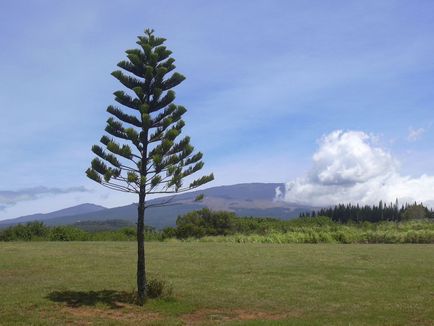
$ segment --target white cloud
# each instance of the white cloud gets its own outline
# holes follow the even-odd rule
[[[421,201],[430,206],[434,206],[434,176],[423,175],[418,178],[400,175],[398,162],[392,155],[383,149],[374,145],[374,137],[360,131],[348,131],[336,130],[320,139],[319,149],[313,156],[313,165],[307,176],[287,183],[285,191],[277,197],[281,200],[293,203],[321,206],[326,206],[341,203],[349,203],[372,204],[377,203],[381,200],[388,202],[394,202],[397,197],[400,202]]]
[[[415,141],[421,138],[421,137],[426,130],[423,128],[419,128],[415,129],[412,127],[410,127],[409,130],[407,137],[407,140],[411,141]]]
[[[26,201],[35,200],[44,196],[64,194],[78,192],[88,192],[88,190],[82,186],[77,187],[63,188],[50,188],[39,186],[40,187],[29,188],[18,190],[12,191],[8,190],[4,190],[0,191],[0,204],[0,208],[5,208],[9,205],[14,205],[19,202]]]

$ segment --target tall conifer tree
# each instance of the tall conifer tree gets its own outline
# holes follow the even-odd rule
[[[183,106],[174,104],[175,93],[172,89],[186,78],[182,75],[173,71],[175,67],[171,52],[163,45],[166,39],[154,36],[153,30],[146,29],[143,36],[139,36],[137,43],[141,48],[126,50],[128,60],[119,62],[117,67],[122,68],[111,73],[128,91],[114,91],[115,100],[122,107],[108,106],[107,110],[110,114],[105,131],[110,135],[105,135],[100,139],[101,145],[93,145],[92,150],[96,155],[86,173],[89,178],[106,187],[118,191],[138,194],[137,240],[138,244],[137,277],[138,301],[142,305],[147,298],[146,282],[144,236],[144,220],[146,208],[150,207],[145,200],[148,195],[184,192],[198,187],[212,180],[213,174],[203,176],[194,180],[189,177],[203,168],[202,153],[195,152],[189,137],[178,138],[185,124],[182,117],[186,110]],[[164,205],[167,201],[162,201],[159,205]]]

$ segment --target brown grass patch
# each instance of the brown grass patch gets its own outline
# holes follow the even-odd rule
[[[158,321],[162,319],[159,313],[153,312],[141,311],[128,309],[128,305],[124,307],[129,310],[121,309],[105,309],[90,307],[80,306],[82,307],[66,307],[61,310],[73,316],[81,319],[79,322],[80,325],[85,325],[90,323],[85,321],[87,319],[99,318],[100,319],[106,319],[114,321],[119,321],[135,323],[140,322],[151,322]]]
[[[302,312],[295,312],[297,311],[281,313],[261,311],[239,309],[229,310],[207,309],[201,309],[192,313],[183,315],[181,318],[187,325],[200,325],[206,323],[214,323],[218,324],[226,322],[237,321],[262,320],[273,320],[275,321],[285,319],[289,317],[300,317]]]

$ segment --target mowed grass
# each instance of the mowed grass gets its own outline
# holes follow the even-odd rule
[[[146,244],[149,275],[167,280],[174,286],[174,297],[170,299],[151,300],[143,307],[134,306],[121,298],[135,287],[136,245],[132,242],[22,242],[18,243],[0,243],[0,325],[18,324],[31,325],[95,324],[100,325],[200,325],[205,324],[268,325],[434,325],[434,245],[405,245],[257,244],[154,242]]]

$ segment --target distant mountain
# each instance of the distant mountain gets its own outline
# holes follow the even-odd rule
[[[30,221],[34,221],[36,220],[45,222],[51,219],[84,214],[106,210],[108,209],[105,207],[89,203],[86,203],[75,206],[63,209],[49,213],[40,213],[29,215],[24,216],[12,219],[4,220],[0,221],[0,227],[2,226],[21,223],[25,223]]]
[[[174,226],[178,216],[188,212],[206,207],[215,210],[223,210],[235,212],[239,216],[272,217],[283,219],[287,219],[295,217],[301,213],[312,208],[274,200],[275,196],[276,188],[283,187],[283,184],[277,183],[248,183],[225,186],[220,186],[167,197],[159,198],[148,201],[148,204],[157,205],[165,202],[171,197],[170,205],[161,207],[151,207],[146,210],[145,224],[157,228],[163,228],[169,226]],[[8,221],[16,223],[38,219],[49,225],[58,225],[80,223],[88,221],[124,220],[130,223],[135,223],[137,216],[137,204],[130,205],[107,209],[103,207],[94,205],[95,206],[101,208],[90,211],[81,212],[74,214],[65,214],[60,212],[70,209],[50,213],[50,217],[46,219],[47,214],[39,214],[44,216],[44,219],[39,219],[37,213],[32,220],[28,216]],[[196,203],[195,199],[199,194],[204,194],[204,200]]]
[[[137,217],[137,204],[130,204],[130,205],[112,208],[107,210],[78,215],[54,218],[46,221],[46,225],[56,225],[73,224],[78,222],[93,221],[100,221],[116,219],[117,220],[124,220],[135,224]],[[178,215],[181,215],[193,210],[200,209],[204,206],[201,205],[179,204],[171,206],[146,209],[145,224],[157,228],[162,228],[175,225],[176,219]]]

